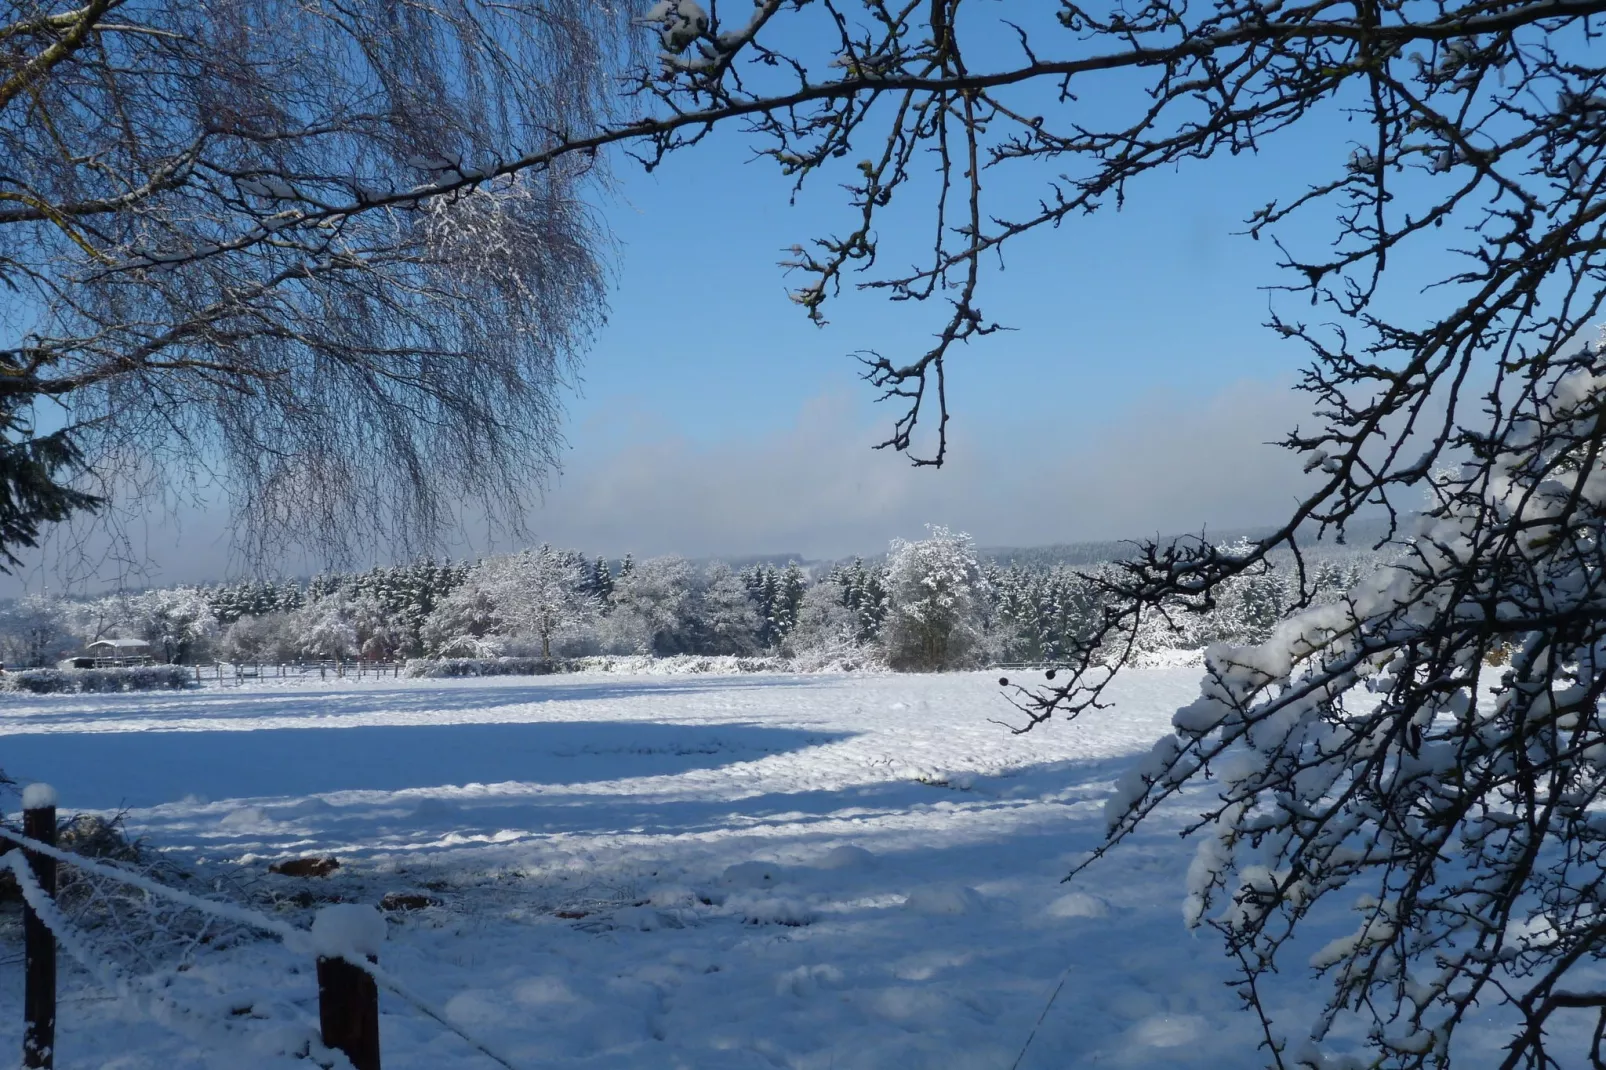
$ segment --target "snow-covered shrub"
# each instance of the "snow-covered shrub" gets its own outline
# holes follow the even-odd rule
[[[185,967],[202,949],[215,949],[258,938],[247,926],[190,905],[149,894],[138,888],[64,862],[58,869],[57,906],[74,930],[87,935],[97,955],[105,956],[124,969],[141,973]],[[142,840],[129,835],[120,817],[75,813],[58,820],[58,846],[73,855],[115,864],[116,868],[203,899],[229,901],[245,906],[250,898],[236,882],[230,868],[197,867],[193,858],[179,866]]]
[[[37,693],[110,692],[184,689],[195,684],[194,670],[179,665],[86,669],[30,669],[0,674],[0,689]]]
[[[614,580],[613,608],[602,628],[604,648],[612,653],[639,653],[663,656],[687,652],[690,645],[688,634],[695,571],[685,558],[666,555],[637,563]]]
[[[848,594],[841,582],[834,576],[809,587],[799,608],[797,623],[782,642],[781,651],[788,657],[804,659],[830,659],[857,655],[866,644],[861,643],[859,616],[848,603]]]
[[[217,649],[223,659],[232,663],[283,663],[295,660],[300,652],[295,636],[293,615],[286,612],[271,612],[258,616],[241,616],[226,628],[218,642]]]
[[[37,595],[28,595],[0,608],[0,664],[17,667],[48,666],[71,653],[79,645],[73,634],[67,606],[60,600]]]
[[[986,583],[982,576],[970,536],[933,526],[927,539],[916,542],[895,540],[891,548],[886,578],[890,608],[882,629],[882,641],[889,665],[900,670],[939,671],[977,664],[983,648]]]
[[[601,609],[600,579],[581,555],[544,545],[535,550],[489,559],[469,570],[462,583],[439,601],[420,629],[422,648],[432,656],[481,658],[529,653],[546,658],[594,642],[594,627]]]
[[[557,672],[570,671],[571,663],[534,657],[508,657],[464,658],[453,657],[437,659],[410,659],[402,669],[405,676],[417,678],[443,678],[518,675],[545,675]]]
[[[292,614],[291,626],[294,632],[298,655],[316,660],[345,660],[353,658],[358,652],[358,636],[352,603],[338,592],[310,601]]]
[[[747,586],[739,576],[723,563],[714,563],[705,571],[701,584],[694,590],[692,604],[689,610],[690,644],[698,653],[714,655],[751,655],[759,649],[760,618]]]
[[[697,674],[728,674],[758,672],[797,672],[795,664],[785,659],[769,656],[738,657],[734,656],[678,655],[660,658],[646,655],[602,656],[572,659],[567,663],[568,671],[606,673],[672,675]]]
[[[125,616],[118,623],[119,630],[149,642],[158,659],[172,664],[200,661],[205,646],[218,631],[218,623],[205,592],[195,587],[182,586],[176,588],[152,590],[128,597],[123,602]]]
[[[491,607],[494,632],[511,640],[530,640],[536,644],[542,657],[551,657],[554,643],[588,634],[599,613],[600,601],[591,589],[592,576],[582,556],[543,545],[536,550],[483,562],[468,581],[484,590]]]

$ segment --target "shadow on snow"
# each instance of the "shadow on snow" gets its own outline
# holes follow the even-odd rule
[[[233,731],[58,732],[9,736],[0,741],[0,762],[11,773],[55,785],[67,810],[154,806],[186,799],[259,799],[350,791],[385,791],[506,783],[565,784],[684,773],[834,742],[846,734],[745,724],[685,725],[644,722],[557,722],[292,728]]]

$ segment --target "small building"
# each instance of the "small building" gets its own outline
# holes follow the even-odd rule
[[[153,663],[151,644],[144,640],[128,638],[100,639],[87,645],[84,654],[67,659],[57,665],[61,668],[98,668],[149,665]]]

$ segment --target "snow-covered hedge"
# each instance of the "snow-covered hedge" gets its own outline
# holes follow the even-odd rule
[[[571,671],[579,672],[677,675],[706,673],[729,674],[753,672],[786,672],[797,671],[789,659],[771,656],[681,655],[658,657],[647,655],[624,655],[620,656],[596,656],[573,659]]]
[[[194,670],[183,666],[164,665],[115,668],[77,669],[30,669],[0,674],[0,690],[41,693],[110,692],[164,690],[180,690],[195,684]]]
[[[757,672],[849,671],[870,666],[863,660],[836,658],[824,663],[770,656],[679,655],[667,657],[644,655],[620,655],[548,660],[528,657],[414,659],[405,663],[404,675],[417,678],[439,678],[508,675],[543,675],[555,673],[602,673],[675,675],[688,674],[729,674]]]
[[[492,658],[477,658],[409,659],[403,670],[405,676],[419,678],[441,678],[509,675],[545,675],[557,672],[572,671],[568,662],[532,657],[496,657]]]

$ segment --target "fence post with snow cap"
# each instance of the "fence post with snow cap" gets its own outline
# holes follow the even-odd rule
[[[32,907],[24,903],[24,1022],[22,1067],[29,1068],[53,1068],[56,1018],[56,940],[48,926]],[[53,848],[57,842],[56,793],[48,784],[33,784],[25,788],[23,794],[23,830],[26,837]],[[25,849],[24,856],[35,879],[45,895],[53,896],[56,888],[57,861],[53,858]]]
[[[379,949],[386,936],[386,921],[376,908],[355,904],[338,904],[323,908],[313,920],[312,937],[318,953],[317,964],[320,1027],[324,1046],[344,1052],[356,1070],[380,1070],[378,990],[375,978],[359,964],[363,961],[377,963]]]

